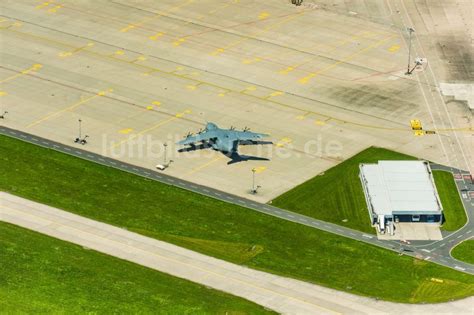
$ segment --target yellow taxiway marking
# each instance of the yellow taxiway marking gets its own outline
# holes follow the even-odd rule
[[[369,38],[378,34],[370,32],[363,32],[358,34],[342,40],[337,41],[331,45],[332,48],[323,53],[329,53],[339,48],[356,39],[361,38]],[[285,68],[278,71],[279,74],[286,75],[291,72],[301,67],[302,66],[311,62],[320,57],[318,56],[312,56],[296,64],[291,65]],[[318,44],[309,49],[314,49],[320,46],[323,47],[323,44]],[[279,55],[280,58],[283,55]],[[289,53],[294,53],[290,51]]]
[[[283,147],[283,146],[292,142],[292,139],[288,137],[285,137],[281,139],[279,140],[281,141],[277,142],[276,146],[279,147]]]
[[[2,80],[0,80],[0,84],[10,81],[27,74],[37,71],[43,67],[43,65],[39,64],[34,64],[33,66],[27,69],[23,70],[16,74],[6,78]]]
[[[189,172],[185,175],[190,175],[195,173],[203,169],[220,160],[223,159],[224,156],[221,155],[216,158],[212,159],[212,160],[205,163],[199,166],[194,168]]]
[[[322,126],[326,125],[326,122],[324,121],[319,120],[315,120],[314,123],[315,125]]]
[[[262,173],[263,172],[268,168],[264,166],[260,166],[260,167],[253,168],[254,171],[255,169],[255,173],[258,174]]]
[[[93,45],[95,44],[91,42],[86,45],[75,49],[72,49],[74,50],[59,53],[58,56],[64,58],[71,56],[89,47],[95,46]]]
[[[256,63],[262,61],[263,59],[259,57],[254,57],[256,58],[251,58],[243,59],[242,62],[244,64],[248,64],[246,65]]]
[[[4,91],[0,91],[0,96],[6,96],[8,93]]]
[[[236,46],[254,37],[262,35],[267,32],[288,23],[294,19],[295,19],[306,13],[307,12],[303,11],[298,13],[297,14],[288,16],[280,21],[268,26],[257,32],[251,35],[252,36],[243,37],[221,48],[216,49],[215,51],[211,52],[211,55],[215,56],[219,55],[223,53],[227,50]]]
[[[205,84],[216,89],[239,93],[261,101],[265,101],[265,104],[270,104],[276,106],[300,111],[306,113],[307,111],[285,102],[278,101],[278,99],[273,98],[265,99],[260,96],[247,93],[248,89],[240,90],[233,90],[219,84],[194,78],[191,79],[175,71],[168,71],[158,68],[136,63],[131,64],[141,69],[145,69],[163,74],[173,76],[185,80],[192,80],[200,84]],[[310,113],[319,116],[325,117],[335,123],[346,124],[366,129],[375,129],[404,132],[412,132],[410,128],[393,127],[389,127],[382,125],[367,124],[349,120],[342,119],[332,116],[314,111],[310,111]],[[42,42],[52,43],[63,46],[73,48],[74,46],[64,42],[46,37],[24,32],[10,28],[0,28],[0,30],[8,31],[24,37]],[[130,64],[128,61],[114,57],[109,54],[103,54],[89,50],[85,50],[86,53],[98,57],[124,63]],[[461,127],[463,128],[439,129],[435,131],[449,131],[470,132],[474,131],[474,127]]]
[[[253,91],[257,90],[257,87],[255,86],[250,86],[246,87],[243,91],[242,89],[241,93],[244,93],[248,91]]]
[[[98,92],[96,94],[81,100],[65,108],[55,112],[47,115],[27,125],[27,128],[29,128],[39,124],[43,122],[59,115],[67,111],[71,111],[78,107],[79,106],[92,100],[98,97],[104,96],[105,95],[113,91],[114,90],[110,88],[110,89]]]
[[[168,14],[178,10],[181,8],[186,6],[194,2],[194,0],[188,0],[178,5],[174,6],[167,10],[159,13],[157,13],[152,16],[147,17],[135,23],[128,24],[128,25],[120,30],[120,32],[127,32],[133,29],[153,20],[156,20],[164,16],[168,16]]]
[[[204,14],[202,14],[194,20],[190,20],[186,22],[183,26],[186,26],[196,21],[200,21],[207,17],[209,17],[222,10],[228,7],[240,2],[240,0],[234,0],[233,1],[229,1],[229,2],[224,4],[220,7],[211,10]],[[185,42],[190,38],[194,36],[198,36],[202,34],[202,32],[198,32],[198,33],[186,35],[176,39],[173,42],[173,44],[176,48]]]
[[[197,89],[198,85],[188,85],[185,87],[189,90],[193,91]]]
[[[351,60],[359,55],[379,46],[383,43],[387,41],[396,36],[397,35],[391,35],[387,37],[368,46],[342,59],[320,70],[310,74],[304,77],[299,79],[298,82],[301,84],[306,84],[313,78],[323,73],[336,67],[341,64]]]
[[[48,1],[50,2],[44,2],[40,4],[35,7],[37,9],[41,9],[45,7],[50,6],[48,5],[55,3],[52,1]]]
[[[273,92],[269,95],[265,97],[265,99],[269,98],[283,95],[285,93],[282,91],[275,91]]]
[[[55,13],[64,6],[62,5],[58,5],[54,6],[54,7],[47,10],[49,13]]]
[[[143,61],[147,60],[147,57],[143,55],[141,55],[139,56],[133,60],[129,62],[132,63],[136,63],[138,61]]]
[[[159,101],[153,101],[152,104],[156,106],[160,106],[161,104],[161,102]]]
[[[395,45],[391,46],[389,49],[388,47],[388,51],[393,53],[398,51],[400,49],[400,45]]]
[[[114,52],[114,55],[116,55],[120,56],[125,54],[126,53],[122,50],[118,50]]]
[[[271,15],[267,12],[262,12],[258,15],[258,19],[262,20],[267,18]]]
[[[166,33],[160,32],[156,33],[155,34],[148,37],[151,40],[157,41],[155,40],[157,40],[165,34]]]
[[[124,134],[128,134],[132,132],[134,130],[131,128],[127,128],[120,130],[119,133]]]
[[[191,113],[191,110],[187,109],[186,110],[180,113],[178,113],[174,116],[162,121],[157,124],[143,130],[135,134],[134,134],[127,138],[111,145],[111,148],[115,148],[123,144],[124,143],[134,139],[139,136],[145,133],[160,127],[173,121],[185,116],[185,114]]]

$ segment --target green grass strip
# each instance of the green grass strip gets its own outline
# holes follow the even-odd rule
[[[474,293],[474,277],[439,265],[405,256],[401,257],[390,251],[295,223],[283,220],[167,185],[3,136],[0,136],[0,189],[11,193],[117,226],[235,263],[249,266],[253,268],[295,278],[362,295],[400,302],[439,302],[466,297]],[[432,281],[433,277],[444,279],[443,283]]]

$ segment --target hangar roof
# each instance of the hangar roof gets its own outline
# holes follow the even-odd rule
[[[424,213],[429,214],[438,214],[443,210],[433,180],[428,162],[424,161],[379,161],[378,164],[360,164],[361,178],[362,182],[366,191],[366,196],[376,214],[383,215],[390,215],[397,212],[401,213],[420,214]]]

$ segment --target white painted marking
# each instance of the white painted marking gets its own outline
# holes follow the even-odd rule
[[[39,140],[35,138],[30,139],[36,142],[40,141]]]
[[[54,143],[53,147],[58,148],[59,148],[59,146],[55,144]],[[44,141],[43,143],[45,143]]]
[[[148,176],[151,175],[149,172],[144,172],[144,174]]]
[[[420,250],[428,253],[431,253],[431,251],[426,249],[422,249]]]
[[[356,236],[356,234],[352,232],[349,232],[350,235],[355,236]]]
[[[365,234],[361,235],[366,238],[372,239],[373,237],[373,236]]]
[[[71,149],[66,147],[65,146],[64,150],[69,151],[71,151]]]
[[[76,154],[82,155],[83,154],[79,151],[75,151]]]
[[[429,256],[424,259],[427,260],[431,259],[431,257]]]
[[[207,189],[203,189],[203,191],[208,193],[211,192]]]
[[[173,182],[174,182],[176,181],[172,179],[168,179],[168,181]]]
[[[456,265],[454,268],[458,270],[465,271],[466,269],[462,267]]]
[[[92,158],[94,158],[94,156],[90,154],[87,154],[87,157]]]
[[[286,215],[291,218],[295,218],[296,217],[290,214]]]
[[[110,160],[110,164],[115,165],[117,165],[115,162],[111,161]]]
[[[17,133],[13,131],[10,131],[11,134],[16,135]]]
[[[45,141],[41,141],[43,144],[48,145],[49,143]]]
[[[221,194],[217,192],[213,193],[218,196],[221,196]]]
[[[24,138],[28,138],[24,135],[20,135],[20,137]]]

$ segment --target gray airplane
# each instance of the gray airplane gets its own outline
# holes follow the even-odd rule
[[[188,133],[185,137],[185,139],[176,143],[179,145],[184,145],[188,146],[177,151],[180,152],[186,152],[210,148],[223,153],[231,159],[227,164],[231,164],[243,161],[254,160],[268,160],[270,159],[260,157],[240,155],[238,153],[238,145],[244,145],[267,144],[273,144],[269,141],[260,141],[261,138],[269,136],[267,134],[251,132],[248,128],[240,131],[232,127],[229,129],[222,129],[213,123],[207,123],[204,130],[200,130],[197,134]]]

